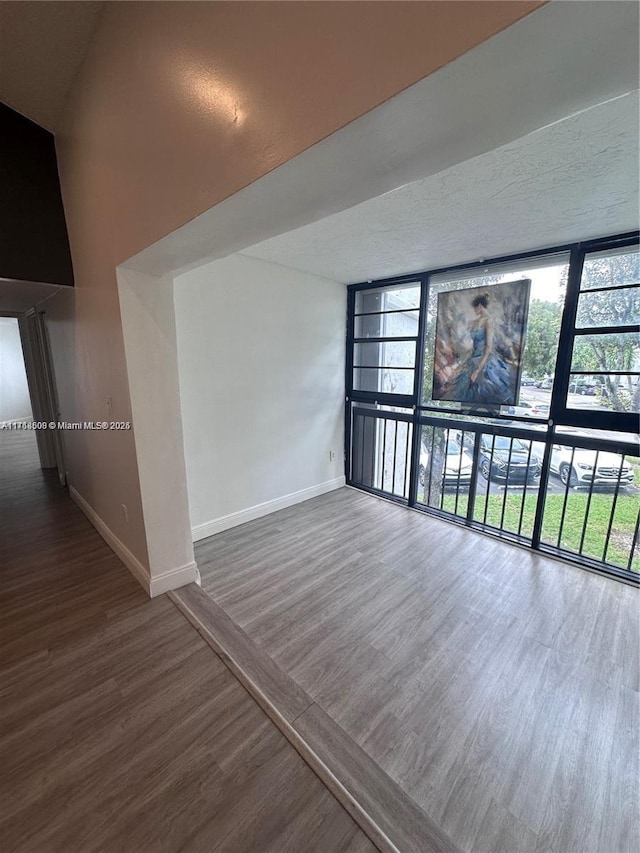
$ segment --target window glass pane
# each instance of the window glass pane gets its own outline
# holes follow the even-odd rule
[[[384,342],[358,343],[354,345],[354,365],[359,366],[401,367],[415,367],[416,342],[407,341],[401,342]]]
[[[591,428],[578,428],[571,426],[556,425],[556,434],[571,436],[576,436],[588,437],[617,442],[624,442],[636,445],[636,456],[639,449],[640,451],[638,433],[627,433],[610,430]]]
[[[624,288],[604,291],[581,293],[579,297],[576,324],[576,328],[585,328],[630,325],[640,324],[640,288]]]
[[[614,371],[632,372],[640,369],[640,335],[631,332],[622,334],[595,334],[577,335],[574,340],[571,369],[578,372],[599,371],[605,372]]]
[[[626,375],[612,374],[602,374],[594,375],[590,374],[572,373],[570,377],[569,392],[567,396],[567,408],[584,410],[640,413],[640,374],[636,373]]]
[[[547,418],[553,382],[568,270],[568,255],[564,253],[515,263],[496,265],[471,272],[440,274],[430,279],[426,323],[425,357],[422,390],[422,403],[445,409],[465,409],[460,404],[433,399],[434,365],[437,369],[438,381],[455,381],[457,371],[463,370],[467,352],[453,350],[442,357],[444,350],[440,348],[436,364],[436,325],[439,294],[455,290],[483,287],[528,278],[531,284],[524,348],[521,358],[521,380],[515,407],[530,408],[525,415],[535,418]],[[513,359],[514,353],[499,352],[501,331],[497,332],[495,346],[497,356]],[[515,414],[524,415],[523,411],[514,411]]]
[[[585,258],[581,282],[581,289],[618,287],[623,285],[640,283],[640,252],[637,245],[620,249],[588,254]]]
[[[420,284],[405,284],[357,291],[355,301],[355,314],[371,312],[413,309],[419,308],[420,300]]]
[[[354,368],[353,374],[354,378],[353,383],[354,390],[409,395],[413,393],[414,371],[390,368]]]
[[[403,311],[398,313],[376,314],[360,316],[355,316],[354,334],[355,338],[372,337],[403,337],[418,336],[418,319],[419,311]]]

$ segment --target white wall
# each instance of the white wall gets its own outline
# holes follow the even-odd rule
[[[121,315],[129,386],[131,394],[136,454],[147,543],[148,568],[125,553],[125,562],[153,596],[199,579],[191,538],[181,416],[176,346],[176,334],[172,278],[151,276],[121,267],[117,271]]]
[[[238,254],[189,271],[175,279],[174,288],[180,391],[191,523],[195,540],[277,509],[339,486],[344,483],[343,436],[346,287],[336,282]]]
[[[5,422],[31,419],[32,414],[24,362],[17,319],[0,317],[0,424]]]

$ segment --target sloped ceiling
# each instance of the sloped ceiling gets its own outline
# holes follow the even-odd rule
[[[83,2],[15,2],[4,0],[0,4],[0,100],[48,130],[55,130],[71,85],[87,49],[103,3],[90,0]]]
[[[638,229],[639,214],[639,111],[637,91],[599,105],[426,178],[408,184],[336,214],[245,249],[242,253],[347,283],[356,282],[535,249]]]
[[[375,108],[128,260],[129,267],[155,275],[178,274],[236,251],[347,283],[548,246],[638,227],[638,3],[552,2]]]

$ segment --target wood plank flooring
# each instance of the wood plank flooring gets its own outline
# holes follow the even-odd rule
[[[383,853],[462,853],[451,840],[350,736],[332,719],[237,626],[206,592],[193,583],[171,593],[171,597],[212,647],[226,663],[300,754]]]
[[[49,853],[189,851],[371,853],[375,848],[220,660],[167,597],[150,600],[49,473],[38,470],[33,434],[0,431],[0,847],[3,851]]]
[[[637,589],[419,514],[349,489],[342,489],[199,542],[196,551],[204,588],[245,633],[312,698],[316,706],[374,760],[459,847],[469,853],[629,853],[639,848],[638,795],[639,630]]]

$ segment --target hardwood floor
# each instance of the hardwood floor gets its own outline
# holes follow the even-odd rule
[[[92,851],[184,851],[368,853],[376,849],[166,595],[151,601],[56,482],[55,476],[38,470],[33,434],[0,431],[0,560],[2,583],[0,594],[0,849],[6,852],[85,853]]]
[[[460,849],[472,853],[629,853],[638,849],[638,592],[629,586],[418,514],[354,490],[342,489],[199,542],[196,551],[204,588],[244,632],[313,700],[315,706],[386,772]]]
[[[305,760],[358,823],[382,853],[462,853],[451,840],[348,734],[330,717],[239,628],[208,594],[193,583],[171,593],[171,597],[212,647],[221,657]]]

